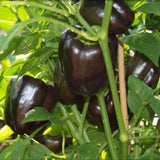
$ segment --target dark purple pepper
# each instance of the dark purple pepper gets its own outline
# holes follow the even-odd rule
[[[25,133],[30,134],[37,128],[44,124],[43,122],[32,122],[24,124],[21,124],[21,123],[25,116],[27,112],[34,108],[35,107],[42,107],[49,111],[53,108],[57,101],[57,98],[53,87],[49,85],[47,85],[42,81],[40,79],[36,79],[32,77],[25,75],[17,82],[11,79],[10,85],[9,83],[7,94],[9,95],[6,97],[5,111],[4,111],[6,123],[10,126],[12,130],[19,134],[21,134]]]
[[[41,143],[45,145],[47,147],[52,151],[57,154],[58,153],[62,151],[62,136],[55,136],[47,135],[43,135],[41,136],[37,139],[40,143]],[[68,137],[65,137],[65,148],[72,144],[72,138]]]
[[[124,33],[131,25],[134,19],[134,13],[131,9],[128,4],[121,0],[114,0],[113,2],[113,6],[110,19],[109,32],[112,33]],[[83,0],[82,3],[82,5],[80,9],[80,12],[84,19],[91,25],[102,25],[102,21],[104,16],[104,12],[105,0],[98,0],[100,1],[94,0]]]
[[[159,67],[155,66],[151,60],[144,55],[138,52],[137,51],[133,57],[129,57],[129,59],[126,66],[126,78],[127,80],[130,75],[133,75],[141,80],[142,80],[148,85],[151,87],[155,87],[157,84],[159,79],[160,73],[160,59],[159,62]]]
[[[85,96],[90,96],[95,94],[98,92],[103,88],[107,81],[106,71],[102,53],[100,47],[97,43],[91,44],[86,44],[82,42],[77,38],[77,34],[68,29],[64,31],[60,40],[59,48],[58,55],[59,53],[59,58],[62,66],[62,70],[64,73],[67,82],[69,86],[75,93],[87,97]],[[109,44],[110,52],[113,64],[114,65],[116,64],[117,50],[117,39],[115,35],[110,33],[109,38]]]

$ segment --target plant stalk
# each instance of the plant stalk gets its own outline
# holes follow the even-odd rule
[[[72,108],[71,107],[73,114],[74,112],[75,117],[79,124],[80,122],[81,124],[81,117],[76,105],[73,105]],[[86,142],[90,142],[90,140],[87,134],[85,129],[84,128],[83,133],[84,141]]]
[[[113,137],[112,139],[112,134],[109,121],[108,115],[105,103],[104,97],[104,93],[103,92],[99,94],[97,98],[98,98],[98,102],[101,108],[101,114],[104,128],[105,134],[106,139],[108,146],[112,159],[113,160],[119,160],[119,159],[116,149],[114,148]]]
[[[114,104],[116,115],[118,123],[120,134],[120,136],[119,137],[122,144],[121,151],[121,157],[123,160],[127,160],[128,152],[128,137],[123,119],[122,114],[119,98],[117,89],[116,82],[114,77],[114,73],[112,65],[111,58],[109,53],[108,36],[109,25],[111,12],[112,8],[113,0],[106,0],[105,3],[104,17],[103,19],[101,32],[99,36],[99,44],[100,44],[104,59],[106,69],[109,82],[111,91]]]

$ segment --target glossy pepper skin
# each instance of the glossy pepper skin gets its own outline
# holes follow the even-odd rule
[[[118,34],[123,33],[130,27],[134,19],[134,13],[128,5],[127,3],[126,3],[122,0],[114,0],[113,2],[113,6],[110,19],[109,32]],[[85,20],[91,25],[102,25],[102,21],[104,16],[104,12],[105,0],[83,0],[82,3],[82,5],[80,9],[80,13]]]
[[[45,145],[49,149],[55,153],[58,153],[62,151],[62,136],[55,136],[47,135],[43,135],[39,137],[38,140],[39,142]],[[68,137],[65,137],[65,148],[72,144],[72,138]]]
[[[59,48],[58,52],[60,61],[62,66],[62,70],[64,73],[67,82],[70,87],[75,93],[86,97],[86,96],[90,96],[95,94],[102,88],[103,88],[106,82],[107,76],[106,78],[106,73],[105,66],[102,53],[99,45],[97,44],[86,44],[82,42],[77,38],[77,34],[68,29],[63,32],[63,33],[60,40]],[[110,52],[113,64],[114,66],[116,62],[117,52],[117,39],[115,35],[110,33],[109,38],[109,42]]]
[[[55,91],[57,96],[57,100],[63,104],[67,105],[71,105],[77,103],[77,102],[82,100],[85,98],[82,96],[78,95],[74,93],[73,92],[70,87],[69,87],[64,75],[62,71],[62,70],[59,60],[56,64],[54,71],[53,79],[54,83]]]
[[[159,79],[160,73],[160,59],[159,62],[159,67],[155,66],[150,59],[146,57],[146,56],[138,52],[136,52],[134,56],[129,58],[129,59],[126,66],[126,79],[128,79],[130,75],[133,75],[141,80],[143,80],[147,85],[151,87],[155,87],[157,84]]]
[[[37,128],[44,124],[43,122],[32,122],[24,124],[21,124],[21,123],[25,116],[27,112],[35,107],[42,107],[49,111],[50,111],[57,101],[57,100],[53,86],[47,85],[42,81],[40,79],[36,79],[32,77],[25,75],[18,81],[18,83],[12,79],[8,87],[8,92],[7,90],[8,95],[6,99],[5,109],[4,111],[6,124],[7,123],[15,133],[21,134],[25,133],[30,134]]]

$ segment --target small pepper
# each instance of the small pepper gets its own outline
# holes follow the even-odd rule
[[[141,53],[140,53],[136,51],[134,56],[133,57],[129,57],[129,59],[126,66],[126,79],[128,79],[130,75],[133,75],[141,80],[143,80],[147,85],[151,87],[155,87],[157,84],[159,79],[160,73],[160,59],[159,62],[159,67],[155,66],[151,60]]]
[[[55,136],[47,135],[43,135],[41,136],[37,139],[40,143],[41,143],[45,145],[49,149],[55,153],[57,154],[58,153],[62,151],[62,136]],[[65,137],[65,148],[72,144],[72,138],[68,137]]]
[[[32,122],[24,124],[21,124],[21,123],[25,116],[27,112],[34,108],[35,107],[42,107],[49,111],[53,108],[57,101],[57,100],[53,86],[47,85],[41,80],[40,79],[36,79],[30,76],[25,75],[17,82],[12,79],[8,87],[6,100],[4,113],[5,115],[5,120],[6,122],[11,128],[16,133],[21,134],[25,133],[30,134],[37,128],[43,124],[45,123],[39,122]]]

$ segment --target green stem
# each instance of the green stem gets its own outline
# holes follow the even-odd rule
[[[72,109],[72,113],[73,112],[75,116],[77,121],[78,121],[79,125],[81,122],[81,117],[76,105],[73,105],[71,109]],[[86,142],[90,142],[90,140],[87,134],[85,129],[84,128],[83,133],[84,141]]]
[[[70,130],[73,137],[76,138],[79,143],[79,144],[83,144],[84,143],[83,139],[80,138],[78,133],[77,132],[77,131],[74,126],[70,120],[66,120],[67,125]],[[60,109],[64,117],[68,119],[69,117],[67,112],[65,108],[62,104],[59,103]]]
[[[83,137],[83,130],[86,116],[88,109],[90,97],[86,99],[83,109],[82,113],[81,122],[79,128],[79,133],[80,137]]]
[[[39,3],[34,2],[22,1],[6,1],[4,2],[0,2],[0,5],[8,5],[6,6],[11,5],[9,6],[13,5],[17,5],[32,6],[38,8],[43,9],[56,13],[58,13],[64,16],[68,17],[69,15],[69,13],[68,12],[61,9],[59,9],[55,7],[52,6],[52,7]]]
[[[98,98],[98,102],[101,108],[101,114],[103,122],[104,129],[105,133],[105,135],[108,145],[109,149],[112,159],[113,160],[118,160],[119,158],[116,150],[115,150],[113,141],[112,134],[109,121],[108,115],[105,103],[103,92],[99,94],[97,98]]]
[[[75,16],[78,20],[87,30],[91,35],[95,36],[97,34],[95,32],[91,27],[84,19],[79,12],[78,10],[75,14]]]
[[[87,22],[81,15],[79,11],[80,10],[75,10],[75,8],[67,1],[63,1],[60,3],[62,3],[68,8],[68,12],[76,17],[78,21],[83,25],[81,26],[84,26],[90,34],[95,36],[96,34],[89,24]]]
[[[109,53],[108,38],[108,33],[110,18],[112,8],[113,0],[106,0],[105,3],[104,17],[103,19],[101,32],[99,36],[99,43],[101,47],[104,59],[106,69],[110,86],[113,100],[116,114],[117,119],[120,133],[120,138],[119,136],[121,143],[122,141],[122,145],[121,149],[122,149],[121,153],[121,157],[123,160],[127,160],[128,152],[128,137],[123,119],[122,114],[119,98],[117,89],[116,85],[116,81],[115,81],[113,68],[110,55]]]
[[[131,126],[134,127],[135,127],[140,117],[140,116],[145,108],[146,105],[143,105],[140,109],[137,115],[136,116],[136,117],[132,123]]]

